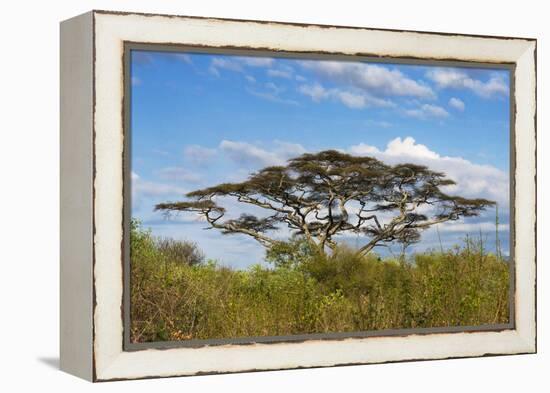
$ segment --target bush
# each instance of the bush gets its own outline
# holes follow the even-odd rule
[[[478,325],[508,322],[508,263],[495,255],[484,253],[483,248],[470,244],[449,251],[418,254],[410,261],[382,259],[375,255],[358,256],[349,248],[339,247],[329,256],[320,256],[298,239],[272,247],[266,254],[275,267],[269,268],[256,265],[242,271],[219,266],[213,261],[191,263],[187,255],[203,255],[194,245],[173,240],[160,241],[133,221],[131,237],[131,338],[133,342],[266,336],[408,328]],[[165,250],[187,250],[192,249],[190,254],[180,251],[172,253]]]
[[[299,237],[296,237],[287,242],[279,241],[267,249],[266,254],[266,260],[274,264],[275,267],[292,268],[298,267],[315,255],[315,248],[303,238]]]
[[[161,255],[173,263],[188,265],[192,266],[197,265],[203,262],[205,258],[202,252],[194,242],[180,241],[169,238],[159,238],[154,240],[156,248]]]

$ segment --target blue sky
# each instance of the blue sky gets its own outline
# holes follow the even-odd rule
[[[263,248],[253,240],[241,235],[223,236],[214,230],[202,230],[207,226],[191,213],[167,219],[152,210],[157,202],[182,200],[185,192],[227,181],[243,181],[249,173],[268,165],[284,163],[286,159],[303,153],[337,148],[355,154],[372,155],[388,163],[417,162],[445,172],[459,184],[451,192],[468,197],[482,197],[499,201],[503,251],[508,249],[509,75],[507,70],[352,62],[165,52],[133,51],[131,60],[132,214],[157,235],[196,241],[208,256],[222,263],[240,268],[263,261]],[[494,208],[479,217],[440,225],[439,230],[444,246],[458,243],[466,234],[483,232],[489,244],[495,244]],[[434,229],[423,232],[423,241],[411,248],[412,252],[440,246]],[[225,201],[236,216],[244,211],[236,202]]]

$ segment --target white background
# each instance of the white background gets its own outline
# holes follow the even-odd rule
[[[0,208],[0,390],[4,392],[19,391],[128,391],[137,392],[155,390],[197,392],[220,391],[256,392],[335,391],[477,392],[548,391],[550,387],[550,341],[547,336],[549,322],[546,260],[548,256],[548,209],[543,196],[548,190],[548,138],[543,122],[548,100],[548,79],[544,73],[550,65],[549,10],[544,10],[544,1],[406,1],[301,1],[189,0],[176,2],[167,0],[131,1],[19,1],[4,2],[0,16]],[[91,384],[58,371],[58,339],[59,147],[58,121],[59,22],[92,9],[100,9],[342,25],[510,36],[538,37],[538,230],[538,315],[539,355],[530,355],[302,370]]]

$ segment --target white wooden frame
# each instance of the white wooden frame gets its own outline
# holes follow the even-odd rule
[[[309,25],[303,25],[94,11],[63,22],[61,26],[61,358],[61,369],[92,381],[310,367],[507,354],[532,353],[536,351],[536,231],[536,40],[530,39],[488,37]],[[331,53],[343,55],[363,55],[401,58],[514,64],[515,108],[515,191],[514,195],[515,259],[515,307],[514,328],[498,331],[439,333],[384,337],[350,338],[338,340],[310,340],[300,343],[284,343],[208,346],[197,348],[150,349],[125,351],[123,347],[123,249],[123,93],[123,58],[125,42],[217,47],[246,48],[306,53]]]

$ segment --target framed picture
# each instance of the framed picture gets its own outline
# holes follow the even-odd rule
[[[93,11],[61,23],[61,369],[89,380],[97,381],[498,355],[536,352],[536,98],[536,43],[535,39],[482,36]]]

